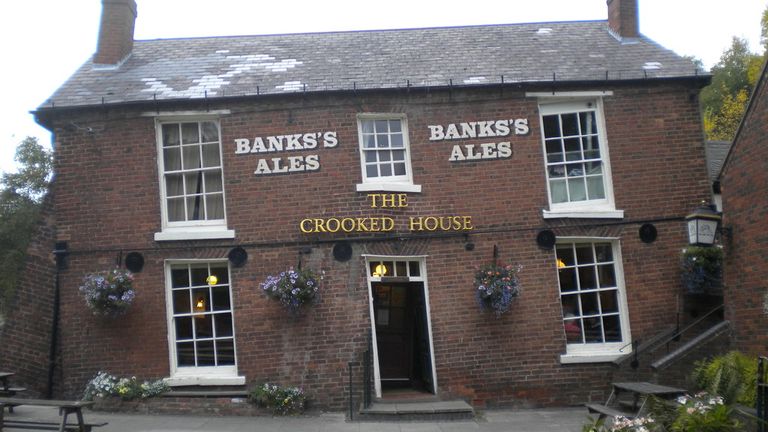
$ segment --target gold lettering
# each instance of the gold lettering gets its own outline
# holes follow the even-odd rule
[[[408,207],[407,200],[407,194],[403,193],[397,195],[398,198],[397,207],[402,208]]]
[[[315,220],[314,218],[315,224],[315,233],[322,232],[328,232],[325,230],[324,223],[325,223],[323,219],[317,218]]]
[[[377,204],[376,203],[377,197],[378,197],[382,194],[378,194],[374,193],[375,194],[367,194],[367,195],[371,200],[371,208],[377,208]]]
[[[382,219],[381,217],[382,223],[382,231],[388,232],[393,230],[394,228],[394,219],[390,217],[383,217]]]
[[[365,225],[365,221],[369,218],[365,218],[358,217],[356,220],[357,231],[363,232],[367,232],[370,230],[368,230]]]
[[[395,194],[381,194],[382,205],[380,205],[384,208],[391,208],[395,207]]]
[[[420,231],[423,229],[422,224],[422,218],[420,217],[410,217],[409,220],[409,230],[412,231]]]
[[[433,231],[437,230],[438,226],[438,222],[437,218],[430,216],[431,217],[426,217],[424,220],[424,225],[427,231]],[[432,223],[432,227],[430,229],[430,222]]]
[[[370,231],[375,232],[379,232],[380,230],[379,219],[375,218],[370,218]]]
[[[306,229],[305,226],[305,222],[311,222],[311,219],[303,219],[300,223],[300,229],[302,233],[310,233],[314,232],[310,229]]]
[[[351,218],[343,218],[341,222],[341,229],[345,232],[349,233],[350,232],[355,231],[356,226],[355,219]],[[348,228],[346,224],[346,223],[348,222],[352,224]]]
[[[464,224],[463,229],[466,230],[472,230],[474,229],[472,225],[472,217],[470,216],[464,216],[463,218]]]
[[[330,218],[326,220],[326,228],[329,232],[334,233],[338,232],[340,228],[340,224],[338,219],[334,218]],[[334,222],[335,224],[335,228],[331,228],[331,223]]]

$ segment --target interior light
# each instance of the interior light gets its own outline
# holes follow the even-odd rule
[[[383,264],[378,264],[375,268],[373,273],[372,276],[380,278],[386,275],[388,271],[385,265]]]
[[[557,261],[557,268],[560,269],[565,268],[566,266],[565,262],[560,258],[558,258]]]
[[[218,280],[217,276],[213,275],[209,275],[206,280],[206,282],[210,285],[216,285],[218,281]]]
[[[201,297],[197,299],[195,306],[196,310],[200,311],[204,311],[205,309],[205,299],[202,297]]]

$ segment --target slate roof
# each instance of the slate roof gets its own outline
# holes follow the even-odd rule
[[[607,21],[587,21],[347,32],[199,38],[136,41],[131,56],[118,68],[98,69],[88,60],[41,108],[81,106],[157,100],[323,91],[478,85],[521,82],[594,81],[701,76],[692,63],[644,37],[622,42],[608,32]]]
[[[731,146],[731,141],[705,141],[705,154],[710,181],[713,182],[717,180],[723,165]]]

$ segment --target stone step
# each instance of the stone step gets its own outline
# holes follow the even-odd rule
[[[585,404],[586,407],[590,413],[599,413],[599,418],[608,417],[623,417],[631,419],[636,416],[633,414],[600,404]]]
[[[407,401],[397,402],[389,401],[385,403],[379,402],[375,402],[368,408],[362,409],[359,413],[357,420],[364,421],[427,421],[450,420],[462,420],[473,419],[475,413],[473,407],[461,400],[453,400],[451,401]]]

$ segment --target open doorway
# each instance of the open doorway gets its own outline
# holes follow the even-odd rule
[[[433,366],[432,346],[428,298],[425,280],[422,276],[421,261],[385,261],[369,261],[372,315],[377,372],[377,396],[382,397],[406,397],[431,394],[435,394],[435,377]]]

